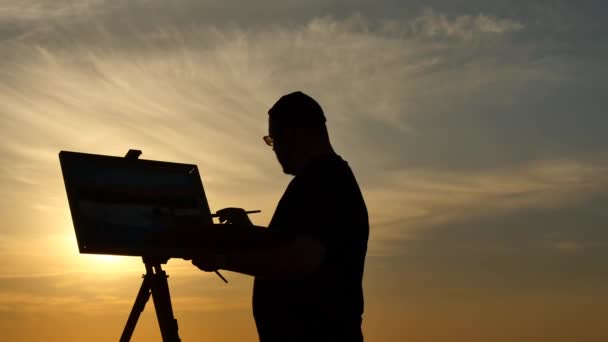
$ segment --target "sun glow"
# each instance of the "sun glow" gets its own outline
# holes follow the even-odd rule
[[[115,265],[118,263],[120,263],[121,259],[119,256],[111,255],[91,255],[87,258],[93,262],[102,264],[111,265]]]
[[[78,256],[77,255],[79,268],[81,268],[98,273],[117,273],[139,272],[143,270],[141,259],[137,258],[113,255],[102,255],[82,254]]]

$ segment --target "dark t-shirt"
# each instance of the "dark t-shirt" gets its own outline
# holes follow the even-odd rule
[[[320,267],[314,274],[303,277],[277,280],[260,278],[255,279],[253,295],[253,311],[261,342],[286,341],[362,341],[361,324],[363,309],[363,299],[362,280],[369,230],[367,210],[357,182],[348,164],[336,154],[330,154],[313,160],[290,183],[279,203],[269,226],[269,230],[283,234],[312,237],[321,241],[326,249],[325,257]]]

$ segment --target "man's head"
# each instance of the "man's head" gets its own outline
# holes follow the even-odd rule
[[[295,175],[312,158],[318,155],[333,152],[330,144],[326,126],[326,120],[321,106],[309,96],[299,91],[282,96],[272,107],[269,111],[269,138],[267,142],[271,142],[275,154],[285,173]]]

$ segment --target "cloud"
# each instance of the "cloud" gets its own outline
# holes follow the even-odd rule
[[[524,29],[524,25],[516,20],[499,18],[481,13],[474,15],[463,15],[452,17],[439,13],[432,9],[426,9],[422,15],[410,22],[410,29],[416,34],[420,34],[432,37],[459,38],[459,39],[470,40],[482,34],[499,34],[519,31]]]
[[[205,154],[206,168],[214,168],[224,175],[245,170],[253,177],[268,173],[249,161],[245,166],[244,161],[264,158],[266,151],[238,143],[236,137],[256,141],[265,129],[265,112],[280,94],[296,89],[304,89],[319,99],[326,109],[339,137],[368,135],[355,125],[363,119],[381,123],[396,128],[402,133],[409,130],[408,118],[421,110],[417,104],[425,100],[420,85],[435,88],[433,96],[446,96],[458,94],[442,94],[441,76],[433,76],[445,63],[446,47],[414,40],[415,32],[404,38],[372,30],[373,24],[360,15],[341,20],[321,16],[296,27],[269,27],[252,31],[239,28],[223,28],[212,26],[160,26],[148,31],[138,31],[137,27],[120,35],[103,25],[92,31],[65,32],[61,30],[47,36],[45,41],[14,44],[14,57],[2,69],[3,85],[2,110],[6,115],[2,117],[7,154],[41,153],[51,160],[56,146],[74,146],[76,141],[81,149],[99,145],[110,137],[114,145],[150,144],[159,155],[173,155],[188,161]],[[479,72],[471,85],[461,82],[459,89],[471,91],[483,85],[483,73]],[[229,166],[235,162],[226,158],[227,151],[239,158],[239,167],[232,170]],[[24,147],[22,128],[27,128],[32,134]],[[187,152],[194,147],[202,149],[195,153]]]
[[[77,291],[73,294],[64,296],[38,295],[26,292],[15,292],[8,291],[0,293],[0,313],[15,312],[20,314],[43,313],[61,313],[71,315],[75,314],[96,315],[106,314],[110,312],[128,312],[135,298],[122,293],[111,295],[97,295],[92,298],[81,296]],[[249,308],[250,304],[245,300],[224,299],[198,296],[193,297],[173,296],[172,303],[174,308],[179,308],[180,312],[201,312],[220,311]],[[132,291],[135,295],[137,288],[133,287]]]
[[[59,0],[51,2],[42,2],[38,0],[26,0],[15,2],[5,1],[0,6],[0,20],[10,20],[33,21],[52,18],[68,18],[92,12],[94,9],[98,9],[107,1],[101,0],[86,0],[75,2],[67,0]]]
[[[426,229],[463,222],[469,220],[515,214],[522,210],[567,208],[595,195],[608,193],[608,165],[605,160],[585,161],[573,161],[558,160],[530,162],[522,166],[488,172],[464,173],[427,171],[427,170],[405,170],[384,174],[383,182],[365,192],[370,212],[372,229],[372,254],[396,253],[396,250],[386,250],[386,244],[393,244],[401,240],[413,238]],[[551,243],[559,250],[580,245],[558,240]]]
[[[557,241],[559,242],[555,242],[554,246],[557,250],[568,253],[571,252],[576,252],[581,250],[585,248],[583,244],[579,242],[573,241]]]
[[[429,10],[408,21],[373,20],[359,14],[342,19],[322,15],[294,25],[269,25],[246,28],[237,25],[181,24],[172,16],[154,26],[115,22],[104,16],[85,30],[80,24],[46,30],[40,37],[11,43],[13,48],[0,68],[0,106],[3,141],[1,178],[9,200],[15,199],[39,211],[66,210],[56,154],[61,149],[120,155],[133,146],[144,150],[145,158],[198,163],[213,207],[227,206],[237,201],[263,210],[262,223],[268,221],[287,179],[282,177],[271,152],[262,145],[260,137],[266,133],[266,110],[280,95],[299,88],[317,98],[327,111],[335,145],[354,168],[369,199],[373,223],[386,226],[406,220],[416,227],[458,217],[465,209],[477,212],[490,206],[492,211],[551,201],[560,184],[579,194],[588,191],[549,174],[534,177],[533,173],[566,168],[566,173],[588,172],[586,164],[579,165],[576,156],[564,156],[548,166],[535,164],[549,159],[542,153],[527,155],[513,164],[504,149],[521,156],[527,149],[526,140],[546,136],[542,130],[516,138],[522,127],[500,124],[508,121],[529,124],[529,117],[518,113],[534,91],[526,91],[528,83],[548,85],[567,83],[569,74],[555,64],[528,59],[529,45],[514,45],[508,35],[528,28],[518,20],[481,13],[452,15]],[[401,227],[379,230],[378,240],[406,234]],[[22,189],[35,189],[41,184],[47,185],[33,202]],[[501,158],[503,170],[495,170],[486,162],[492,158]],[[459,163],[479,164],[475,170],[458,170]],[[489,142],[500,144],[499,152],[487,148]],[[494,113],[488,104],[502,108]],[[445,146],[437,153],[435,146]]]
[[[114,297],[101,296],[92,301],[88,298],[81,298],[76,295],[56,297],[44,295],[34,295],[30,293],[16,292],[4,292],[0,294],[0,311],[6,312],[35,313],[45,312],[50,313],[56,312],[73,313],[99,314],[116,311],[128,307],[130,301],[125,298],[121,299]]]
[[[106,314],[112,312],[128,312],[133,304],[138,289],[141,284],[141,279],[136,272],[129,274],[109,274],[102,276],[93,273],[87,274],[69,274],[4,278],[0,287],[0,313],[12,312],[21,314],[26,313],[61,313],[70,315],[79,314],[93,315]],[[200,312],[219,311],[249,307],[249,289],[239,284],[238,279],[231,289],[220,291],[209,284],[220,281],[210,277],[195,277],[173,272],[170,266],[168,266],[170,277],[173,307],[182,311]],[[220,296],[220,292],[230,292],[231,296],[227,298]]]

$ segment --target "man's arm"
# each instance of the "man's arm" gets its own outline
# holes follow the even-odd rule
[[[222,254],[208,253],[193,258],[192,263],[203,270],[208,271],[214,271],[218,269],[223,269],[250,275],[255,277],[284,278],[297,277],[313,273],[318,269],[325,256],[325,245],[320,241],[310,237],[298,236],[291,239],[283,241],[270,248],[254,248],[241,251],[232,251]]]
[[[319,240],[308,237],[299,236],[288,242],[271,249],[259,250],[243,253],[230,253],[225,256],[226,259],[224,269],[259,277],[279,278],[288,277],[295,277],[310,274],[317,270],[323,260],[325,253],[325,247]]]
[[[193,258],[193,264],[205,271],[214,271],[218,269],[223,269],[259,277],[271,277],[275,278],[294,277],[309,274],[317,270],[325,255],[325,247],[320,240],[310,237],[289,235],[253,225],[244,210],[240,208],[226,208],[218,211],[220,222],[226,222],[219,230],[215,230],[216,241],[228,248],[222,249],[223,253],[201,253]]]

